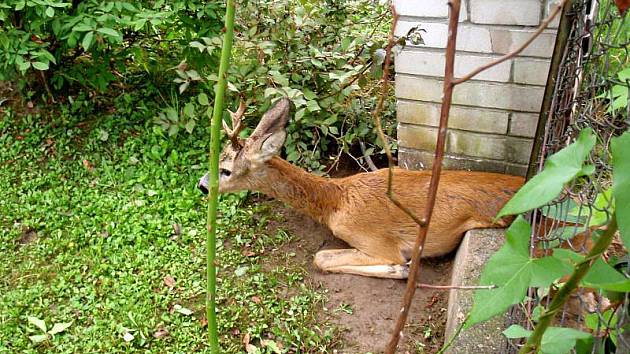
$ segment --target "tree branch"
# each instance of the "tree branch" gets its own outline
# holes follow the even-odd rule
[[[394,354],[407,319],[411,302],[415,293],[417,276],[420,266],[420,259],[422,254],[436,199],[440,178],[445,147],[446,135],[454,85],[452,84],[454,68],[458,23],[461,4],[461,0],[449,0],[449,15],[448,38],[446,50],[446,60],[441,111],[435,155],[425,210],[422,219],[425,225],[421,225],[414,245],[413,252],[406,290],[403,299],[403,304],[390,339],[386,348],[386,354]]]

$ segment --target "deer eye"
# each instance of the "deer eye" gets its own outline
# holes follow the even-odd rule
[[[231,171],[230,171],[226,169],[221,168],[220,170],[219,168],[219,172],[221,176],[229,177],[231,175]]]

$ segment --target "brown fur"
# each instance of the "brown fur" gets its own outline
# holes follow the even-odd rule
[[[354,249],[321,251],[316,254],[315,263],[321,270],[391,278],[407,278],[407,266],[419,228],[413,220],[390,201],[386,194],[388,173],[386,169],[338,179],[325,178],[313,175],[275,156],[280,150],[286,134],[284,127],[289,117],[289,100],[280,100],[262,119],[252,136],[244,141],[226,145],[220,159],[220,171],[219,192],[227,192],[241,190],[259,191],[283,201],[330,228],[334,235],[348,243]],[[476,228],[505,227],[510,220],[493,221],[499,210],[523,184],[524,178],[493,173],[462,171],[443,171],[433,216],[429,228],[423,255],[428,258],[452,252],[458,245],[465,231]],[[398,200],[420,216],[425,208],[431,175],[430,171],[411,171],[395,168],[392,188]],[[200,182],[200,188],[207,190],[207,175]]]

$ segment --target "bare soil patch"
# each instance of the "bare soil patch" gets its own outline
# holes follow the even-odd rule
[[[283,254],[295,253],[294,260],[308,271],[306,282],[327,292],[328,301],[325,308],[321,312],[322,319],[326,319],[343,329],[342,342],[337,353],[381,353],[384,349],[400,308],[406,282],[401,280],[380,279],[344,274],[324,274],[315,269],[312,263],[313,256],[320,249],[350,247],[337,238],[325,227],[274,200],[273,205],[276,213],[283,217],[281,222],[272,222],[270,229],[284,229],[296,236],[295,240],[275,252]],[[399,346],[399,353],[434,353],[438,351],[443,342],[448,296],[448,291],[417,289],[405,334]],[[447,285],[450,280],[452,265],[452,256],[436,259],[424,260],[419,281],[439,285]]]

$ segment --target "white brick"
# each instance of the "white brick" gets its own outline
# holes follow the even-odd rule
[[[437,138],[437,128],[412,125],[402,124],[399,123],[397,129],[398,142],[399,146],[422,150],[426,150],[431,151],[435,150]]]
[[[531,150],[532,150],[533,142],[531,139],[527,139],[508,137],[506,144],[506,158],[508,162],[520,164],[527,164],[529,161]]]
[[[509,113],[503,111],[491,110],[478,108],[458,106],[452,106],[450,111],[449,120],[449,128],[471,131],[502,134],[507,133]],[[397,122],[416,124],[438,127],[439,123],[441,104],[412,101],[397,101]]]
[[[492,47],[492,51],[495,53],[505,54],[521,46],[535,31],[535,29],[522,29],[500,28],[492,28],[490,32]],[[526,48],[521,52],[520,56],[531,56],[549,58],[552,56],[553,50],[555,43],[555,31],[550,30],[546,30],[538,37]]]
[[[523,58],[518,58],[514,60],[514,75],[513,82],[518,83],[537,85],[546,85],[550,65],[550,61],[546,60]]]
[[[506,155],[506,137],[502,136],[482,134],[474,134],[474,133],[449,130],[448,132],[447,145],[446,149],[448,153],[454,154],[498,160],[503,160]]]
[[[513,136],[528,137],[534,137],[536,132],[539,115],[532,113],[512,113],[510,121],[510,125],[509,134]]]
[[[559,5],[561,1],[559,0],[546,0],[545,2],[545,6],[544,17],[547,18],[554,9]],[[557,28],[559,24],[561,13],[558,13],[558,14],[554,19],[549,25],[548,28]]]
[[[471,0],[471,22],[482,24],[505,25],[514,25],[537,26],[540,21],[541,5],[540,0]]]
[[[444,53],[438,52],[428,52],[417,50],[403,50],[400,54],[396,56],[396,72],[401,73],[440,77],[444,76],[445,57]],[[497,57],[463,54],[457,54],[455,62],[455,77],[462,77],[478,67],[494,60]],[[506,61],[487,70],[478,75],[473,79],[503,82],[508,82],[510,78],[511,61]]]
[[[441,18],[446,19],[448,16],[449,9],[447,0],[395,0],[394,3],[397,14],[401,16],[412,17],[435,18]],[[467,21],[467,13],[466,2],[462,1],[460,12],[460,21]]]
[[[477,82],[466,82],[454,88],[453,103],[457,105],[461,105],[514,110],[528,112],[539,112],[544,91],[543,87]],[[396,78],[396,96],[399,98],[440,103],[442,94],[442,80],[422,77],[415,77],[398,74]]]
[[[492,44],[490,32],[488,28],[470,25],[460,25],[458,31],[457,50],[482,53],[492,53]],[[446,23],[425,23],[413,21],[399,21],[396,30],[396,37],[405,36],[412,27],[418,26],[427,31],[422,33],[425,44],[419,46],[434,48],[445,48],[448,36],[448,27]],[[415,47],[411,42],[407,42],[407,46]]]

